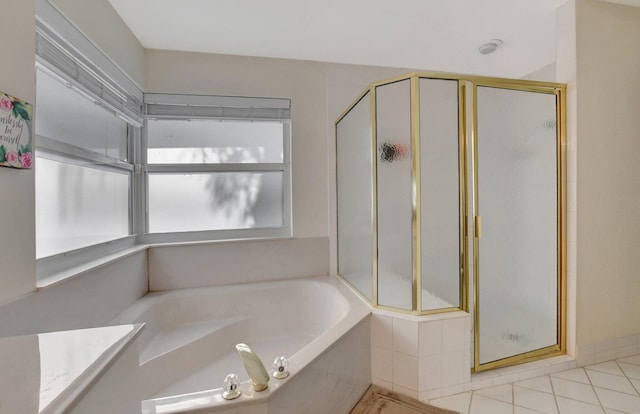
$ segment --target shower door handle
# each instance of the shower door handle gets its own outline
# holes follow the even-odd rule
[[[482,237],[482,221],[481,216],[474,216],[474,237],[478,239]]]

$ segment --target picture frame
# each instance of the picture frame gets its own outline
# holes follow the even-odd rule
[[[33,164],[32,135],[32,127],[33,109],[32,105],[25,101],[0,91],[0,166],[21,169],[31,169]]]

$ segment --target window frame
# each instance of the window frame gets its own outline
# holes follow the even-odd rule
[[[129,186],[128,191],[128,235],[97,243],[37,258],[36,263],[38,286],[45,284],[48,276],[75,267],[92,260],[99,259],[119,251],[135,246],[136,242],[134,213],[135,207],[135,159],[137,155],[134,148],[136,129],[127,119],[122,119],[127,125],[126,143],[127,147],[127,161],[89,150],[36,133],[34,127],[35,146],[35,158],[42,158],[101,170],[127,174]],[[101,102],[96,98],[92,97],[81,89],[70,80],[58,74],[45,63],[37,62],[35,70],[44,72],[44,76],[53,76],[56,80],[64,83],[74,91],[87,99],[88,104]],[[106,106],[104,109],[118,118],[117,114]],[[36,160],[35,168],[38,168]]]
[[[192,105],[217,110],[226,104],[235,106],[253,104],[269,106],[269,102],[288,101],[287,111],[290,111],[290,100],[282,98],[253,98],[210,95],[164,94],[144,93],[145,113],[140,155],[143,178],[140,182],[143,186],[144,224],[143,230],[139,235],[140,242],[149,244],[187,242],[269,238],[292,238],[291,129],[291,117],[279,118],[190,115],[177,113],[164,115],[147,114],[147,104],[158,101],[169,104],[174,104],[187,106]],[[216,172],[281,172],[283,176],[283,225],[279,227],[227,229],[153,233],[149,231],[149,178],[150,174],[203,173],[214,173]],[[236,163],[150,164],[146,161],[149,136],[148,121],[152,119],[160,121],[164,119],[178,121],[204,120],[255,121],[276,120],[283,123],[283,163]]]
[[[110,259],[114,255],[121,255],[128,249],[137,247],[136,229],[138,218],[134,213],[139,207],[135,196],[137,181],[136,169],[137,145],[142,124],[142,89],[130,78],[47,0],[35,0],[36,70],[44,72],[44,76],[51,76],[87,99],[88,104],[96,104],[127,123],[127,160],[125,161],[37,134],[33,128],[35,156],[73,164],[88,165],[93,168],[124,172],[129,175],[128,206],[128,235],[110,240],[34,259],[36,260],[36,287],[44,287]],[[38,169],[38,162],[34,159],[34,169]],[[37,117],[37,99],[35,113]]]

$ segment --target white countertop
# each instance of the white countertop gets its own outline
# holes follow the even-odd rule
[[[65,412],[73,406],[128,346],[132,343],[143,328],[143,324],[104,327],[0,338],[0,413],[45,414]]]

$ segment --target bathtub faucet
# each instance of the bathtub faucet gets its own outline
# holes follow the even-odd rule
[[[236,347],[244,366],[250,378],[254,391],[264,391],[268,386],[269,376],[260,358],[244,343],[238,343]]]

